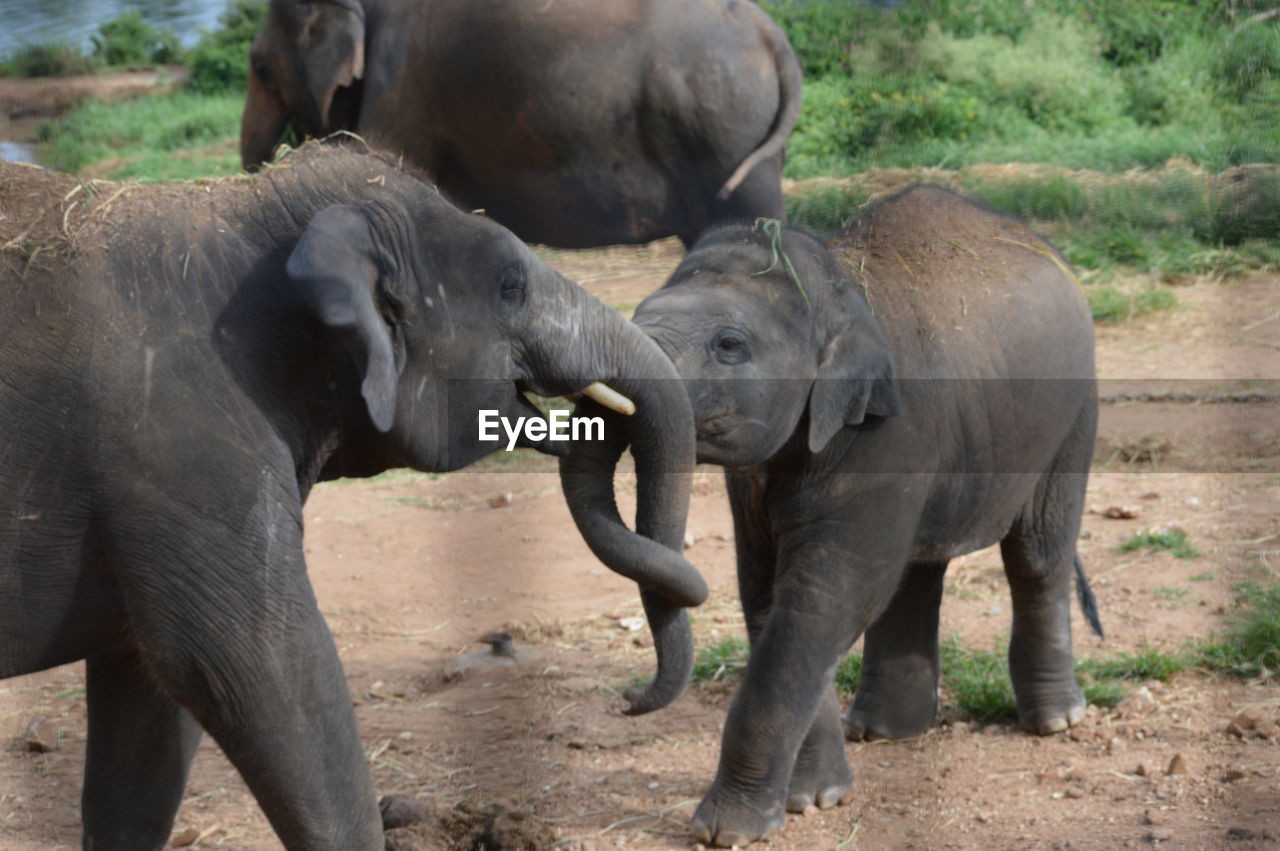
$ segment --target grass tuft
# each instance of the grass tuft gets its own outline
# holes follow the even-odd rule
[[[749,644],[745,638],[732,636],[723,639],[716,643],[702,647],[698,650],[691,677],[693,682],[703,683],[732,681],[738,679],[745,668],[749,657]]]
[[[1244,609],[1234,617],[1226,635],[1220,639],[1203,644],[1196,650],[1196,659],[1199,664],[1211,670],[1227,672],[1245,677],[1267,680],[1280,673],[1280,584],[1266,587],[1250,582],[1237,586]]]
[[[1186,559],[1197,558],[1200,554],[1189,542],[1187,534],[1183,531],[1174,529],[1164,530],[1151,529],[1135,533],[1118,548],[1117,552],[1132,552],[1145,549],[1151,552],[1168,551],[1177,558]]]

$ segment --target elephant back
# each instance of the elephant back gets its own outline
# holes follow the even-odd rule
[[[1093,378],[1093,331],[1090,311],[1077,277],[1061,254],[1024,223],[989,210],[949,189],[925,185],[906,189],[875,204],[828,242],[828,247],[863,291],[892,344],[902,377],[1013,378]]]

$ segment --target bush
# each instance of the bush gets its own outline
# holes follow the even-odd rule
[[[1273,80],[1280,79],[1280,27],[1270,26],[1250,26],[1228,37],[1213,67],[1214,74],[1228,90],[1242,97]]]
[[[188,64],[190,75],[186,86],[193,91],[206,94],[243,90],[247,87],[248,59],[250,45],[266,19],[266,0],[232,0],[227,10],[219,19],[221,28],[204,35],[193,49]]]
[[[172,64],[182,61],[182,54],[178,39],[170,30],[153,26],[145,22],[140,11],[130,11],[99,27],[98,32],[91,36],[93,58],[108,66],[132,64]]]
[[[0,62],[0,76],[32,77],[67,76],[90,73],[96,68],[92,58],[84,55],[79,48],[61,40],[45,43],[21,46]]]

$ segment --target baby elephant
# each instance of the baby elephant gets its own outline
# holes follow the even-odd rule
[[[786,812],[834,805],[852,783],[843,739],[913,736],[927,729],[935,716],[939,673],[938,624],[944,572],[950,559],[999,542],[1012,595],[1011,671],[1021,724],[1043,735],[1077,723],[1086,704],[1073,674],[1069,612],[1073,575],[1090,622],[1101,633],[1076,548],[1097,417],[1092,323],[1085,297],[1061,256],[1026,227],[939,188],[919,186],[878,204],[826,245],[774,221],[722,227],[705,234],[664,287],[641,303],[634,320],[662,347],[684,379],[697,419],[698,460],[725,466],[735,528],[740,592],[752,649],[745,677],[727,718],[717,776],[693,818],[699,840],[725,846],[749,843],[782,827]],[[832,681],[836,663],[865,630],[863,679],[843,725]]]

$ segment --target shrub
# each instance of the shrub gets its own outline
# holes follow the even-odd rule
[[[21,46],[0,62],[0,76],[34,77],[57,76],[66,76],[90,73],[96,68],[92,58],[84,55],[80,49],[64,41],[53,41],[44,43]]]
[[[140,11],[129,11],[100,26],[97,33],[91,36],[92,54],[95,59],[108,66],[155,63],[160,64],[179,63],[183,57],[178,39],[170,30],[153,26],[145,22]]]
[[[232,0],[227,10],[219,19],[221,27],[202,36],[192,51],[188,64],[190,75],[186,87],[196,92],[207,94],[231,91],[243,91],[247,85],[248,59],[250,44],[261,28],[266,16],[266,0]]]
[[[1226,88],[1238,96],[1244,96],[1273,80],[1280,79],[1280,28],[1273,26],[1250,26],[1226,38],[1213,67],[1214,73]]]

